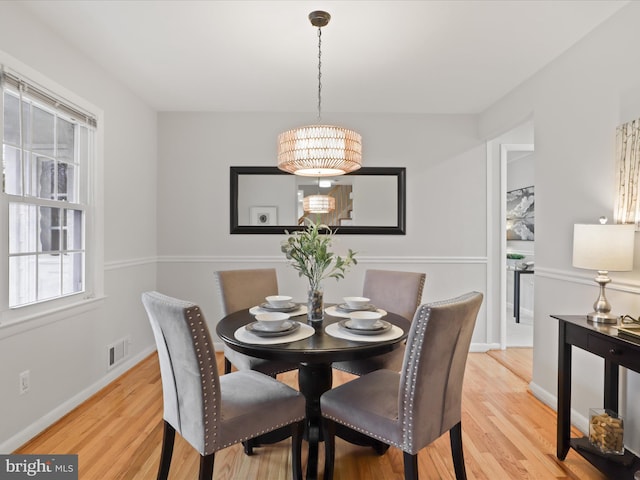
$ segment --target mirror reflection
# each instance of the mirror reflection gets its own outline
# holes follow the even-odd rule
[[[283,233],[285,229],[291,231],[302,225],[304,217],[310,217],[316,222],[322,223],[334,228],[339,227],[340,233],[379,233],[404,234],[404,168],[387,168],[365,167],[351,174],[325,178],[303,177],[284,173],[274,167],[231,167],[231,233]]]

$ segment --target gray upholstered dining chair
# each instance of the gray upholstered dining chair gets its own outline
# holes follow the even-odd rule
[[[197,305],[155,292],[144,292],[142,296],[142,302],[147,312],[156,341],[162,381],[164,410],[164,431],[158,479],[164,480],[168,478],[176,430],[200,455],[199,480],[211,480],[213,473],[215,452],[265,433],[291,425],[292,435],[292,466],[294,479],[302,479],[301,458],[301,443],[305,413],[305,399],[299,392],[270,377],[255,371],[245,371],[219,376],[213,343],[203,314]]]
[[[216,278],[224,315],[265,303],[265,297],[278,294],[277,274],[274,268],[267,269],[245,269],[221,271],[214,272]],[[279,373],[290,371],[298,368],[297,364],[292,364],[284,361],[260,359],[236,351],[225,345],[224,350],[225,363],[224,370],[225,374],[230,372],[232,364],[239,370],[255,370],[274,377]]]
[[[418,480],[417,453],[449,430],[455,475],[458,480],[466,479],[462,445],[461,408],[463,378],[472,335],[483,297],[479,292],[471,292],[453,299],[420,306],[414,318],[409,335],[401,372],[379,370],[358,378],[326,392],[321,396],[321,408],[325,423],[325,480],[332,480],[335,455],[335,423],[341,424],[404,451],[405,480]]]
[[[369,269],[365,273],[363,289],[363,296],[369,298],[372,304],[380,308],[400,315],[411,321],[421,301],[426,277],[426,273]],[[380,369],[386,369],[400,371],[405,349],[401,347],[385,354],[363,359],[339,362],[335,362],[332,366],[336,369],[357,375],[362,375]]]

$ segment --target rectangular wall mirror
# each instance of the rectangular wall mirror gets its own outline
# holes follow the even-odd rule
[[[382,234],[405,235],[406,184],[404,167],[364,167],[350,174],[340,176],[320,178],[295,176],[282,171],[275,167],[230,167],[230,234],[276,234],[303,229],[302,220],[306,215],[317,223],[327,224],[339,234]],[[304,197],[320,194],[335,198],[335,207],[332,212],[321,214],[304,212]]]

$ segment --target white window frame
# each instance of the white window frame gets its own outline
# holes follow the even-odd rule
[[[58,100],[80,112],[86,112],[94,117],[97,124],[93,138],[93,154],[83,173],[84,233],[85,265],[84,290],[80,293],[67,295],[9,309],[9,236],[8,232],[9,216],[9,204],[17,197],[5,194],[0,187],[0,233],[0,263],[0,338],[10,333],[1,329],[34,320],[47,323],[65,317],[69,314],[68,310],[87,306],[104,298],[103,223],[103,191],[102,180],[104,143],[103,138],[103,112],[93,105],[32,69],[0,51],[0,65],[4,71]],[[4,131],[2,109],[0,109],[0,136]],[[0,98],[0,108],[4,101]]]

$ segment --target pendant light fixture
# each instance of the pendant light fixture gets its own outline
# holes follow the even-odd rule
[[[303,210],[308,213],[323,214],[329,213],[335,210],[336,206],[336,199],[328,194],[326,195],[320,194],[321,185],[324,181],[318,178],[317,187],[318,185],[317,194],[307,196],[303,198]]]
[[[284,171],[298,175],[319,177],[340,175],[354,171],[361,167],[361,136],[357,132],[341,127],[321,124],[321,28],[327,25],[331,17],[329,13],[322,11],[314,11],[309,14],[309,19],[312,25],[318,29],[318,124],[301,127],[281,133],[278,137],[278,168]]]
[[[324,214],[329,213],[335,210],[336,201],[334,197],[327,195],[310,195],[303,198],[303,205],[304,211],[309,213]]]

